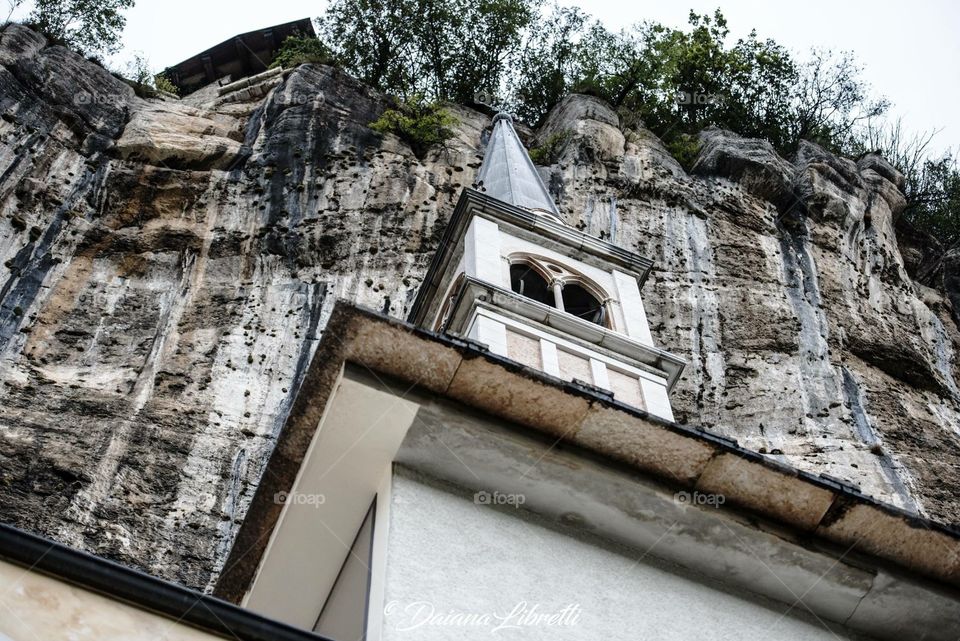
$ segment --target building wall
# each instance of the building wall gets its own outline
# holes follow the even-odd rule
[[[399,467],[393,480],[382,641],[413,640],[484,639],[494,638],[554,641],[569,639],[645,640],[818,640],[851,639],[841,631],[830,632],[818,622],[802,619],[796,610],[784,615],[782,605],[767,604],[654,563],[642,551],[618,549],[552,529],[528,513],[508,505],[500,507],[478,504],[475,498],[439,484]],[[523,607],[535,614],[523,624]],[[535,615],[553,615],[553,620],[535,619]]]

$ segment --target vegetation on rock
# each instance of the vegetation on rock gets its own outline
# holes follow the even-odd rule
[[[418,94],[433,100],[472,103],[477,95],[497,94],[520,48],[525,31],[535,22],[538,0],[397,0],[385,3],[377,0],[334,0],[318,22],[322,37],[333,47],[337,60],[350,73],[367,84],[405,99]]]
[[[329,64],[333,61],[331,52],[318,38],[311,36],[289,36],[283,42],[270,67],[292,68],[306,63]]]
[[[572,137],[573,133],[568,130],[562,130],[551,135],[540,145],[531,149],[529,153],[531,160],[538,165],[547,165],[552,164],[557,161],[565,145]]]
[[[370,127],[377,132],[394,134],[409,145],[418,158],[423,158],[428,150],[435,145],[442,144],[454,135],[452,128],[457,122],[454,116],[438,102],[430,102],[417,95],[409,100],[398,103],[396,109],[388,109],[375,121],[370,123]]]
[[[162,93],[179,95],[179,90],[164,73],[154,74],[151,70],[149,62],[141,52],[135,52],[132,57],[126,64],[123,70],[113,72],[113,75],[130,85],[138,96],[142,98],[157,98]]]

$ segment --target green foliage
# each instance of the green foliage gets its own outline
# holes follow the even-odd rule
[[[331,52],[318,38],[310,36],[288,36],[283,42],[274,60],[269,67],[275,67],[292,68],[306,63],[323,64],[330,64],[333,60]]]
[[[387,110],[375,121],[369,124],[372,129],[381,133],[393,133],[410,145],[416,156],[422,159],[431,147],[444,143],[453,136],[452,128],[457,122],[456,118],[438,102],[428,102],[419,96],[398,104],[397,108]]]
[[[580,79],[578,58],[580,49],[575,39],[587,23],[588,15],[576,7],[555,7],[549,15],[539,17],[531,27],[526,43],[516,62],[517,75],[512,79],[511,96],[511,106],[519,117],[530,122],[538,122],[547,112],[554,105],[570,91],[571,85]]]
[[[682,133],[671,138],[666,144],[667,149],[685,170],[689,171],[693,165],[700,148],[700,145],[697,137],[686,133]]]
[[[155,87],[158,91],[174,95],[179,95],[179,88],[163,73],[158,73],[153,78]]]
[[[960,171],[956,157],[948,153],[936,159],[926,159],[918,169],[906,174],[905,190],[909,203],[903,214],[904,219],[915,227],[930,234],[948,248],[960,246]]]
[[[28,23],[55,42],[62,43],[86,55],[115,53],[120,47],[120,37],[127,20],[122,12],[134,6],[134,0],[35,0],[33,10],[26,19]]]
[[[420,94],[431,100],[446,100],[465,103],[471,102],[477,93],[497,93],[507,70],[507,62],[517,50],[524,30],[534,17],[538,0],[333,0],[317,23],[326,42],[334,43],[334,54],[339,64],[349,73],[380,90],[405,98]]]
[[[140,52],[134,52],[131,59],[127,61],[123,72],[121,72],[121,76],[135,84],[140,85],[152,85],[152,81],[153,75],[150,68],[148,59]]]
[[[617,110],[623,128],[645,128],[657,135],[683,166],[690,168],[698,152],[697,134],[707,126],[720,126],[745,136],[768,139],[781,154],[790,155],[802,140],[814,141],[831,151],[850,155],[883,145],[871,146],[863,129],[880,120],[890,105],[884,100],[874,98],[852,54],[815,50],[800,58],[776,42],[753,33],[732,42],[724,14],[700,15],[692,11],[684,29],[648,22],[614,33],[577,7],[543,6],[544,0],[332,0],[317,25],[335,60],[349,73],[380,90],[409,100],[384,114],[374,125],[380,131],[392,131],[411,144],[418,154],[449,137],[445,112],[435,102],[483,102],[508,109],[535,125],[569,92],[587,93],[604,99]],[[960,239],[956,159],[896,158],[890,160],[907,175],[908,219],[945,240]],[[531,151],[537,163],[552,163],[563,143],[554,139]]]
[[[112,72],[114,76],[122,80],[131,86],[139,97],[148,99],[159,97],[159,91],[178,95],[179,90],[163,73],[153,74],[148,59],[140,52],[134,52],[131,59],[127,61],[122,71]]]
[[[574,90],[602,97],[619,110],[626,125],[642,124],[662,138],[667,145],[683,155],[693,148],[689,138],[710,125],[731,129],[745,136],[766,138],[785,154],[791,152],[801,139],[812,139],[835,151],[845,150],[852,141],[857,124],[884,112],[887,102],[871,100],[852,55],[814,51],[809,61],[799,64],[784,47],[771,40],[761,40],[754,32],[730,45],[728,23],[718,10],[712,17],[691,12],[687,30],[669,28],[655,23],[645,23],[615,34],[575,9],[557,8],[536,27],[520,59],[518,77],[513,83],[514,109],[524,118],[535,123],[564,95]]]
[[[571,130],[563,130],[550,135],[543,144],[530,150],[529,154],[532,161],[538,165],[549,165],[553,164],[558,160],[563,148],[572,136]]]

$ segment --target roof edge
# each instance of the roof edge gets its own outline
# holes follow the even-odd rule
[[[268,618],[229,602],[156,577],[103,558],[64,545],[6,524],[0,524],[0,559],[78,587],[179,622],[207,633],[242,641],[331,641],[325,637]]]

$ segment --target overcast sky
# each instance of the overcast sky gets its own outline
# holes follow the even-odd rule
[[[942,129],[935,140],[936,149],[960,148],[960,0],[914,0],[910,2],[883,0],[807,0],[803,2],[765,2],[746,0],[559,0],[564,5],[578,5],[616,30],[644,20],[655,20],[670,26],[684,27],[690,9],[709,14],[718,6],[724,11],[734,40],[755,28],[761,38],[770,37],[801,55],[813,47],[853,50],[865,68],[864,74],[877,92],[894,102],[894,115],[902,115],[907,125],[915,130]],[[322,0],[275,0],[268,2],[245,0],[138,0],[128,15],[124,37],[125,49],[114,59],[117,65],[137,51],[143,52],[157,71],[238,33],[304,17],[317,17],[327,4]]]

